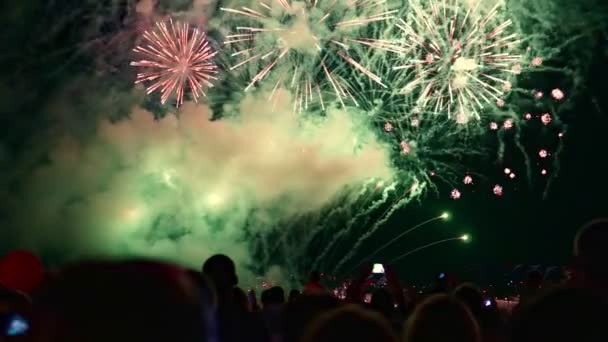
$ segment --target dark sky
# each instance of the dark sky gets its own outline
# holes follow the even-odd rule
[[[393,217],[388,225],[364,246],[362,255],[372,250],[406,227],[447,210],[454,216],[448,224],[440,222],[426,227],[424,235],[419,234],[386,250],[379,258],[390,258],[426,242],[459,232],[470,232],[473,240],[469,245],[449,244],[403,260],[396,266],[402,273],[423,274],[449,269],[462,270],[477,270],[487,265],[546,264],[562,264],[567,262],[573,235],[580,225],[591,218],[608,215],[608,91],[606,87],[608,76],[607,5],[598,0],[585,0],[571,6],[568,1],[555,0],[556,7],[563,6],[562,22],[547,23],[557,33],[549,38],[558,43],[570,38],[559,34],[578,32],[584,37],[560,52],[550,63],[558,69],[573,70],[574,74],[556,76],[552,74],[543,75],[549,88],[550,84],[562,85],[567,93],[570,107],[561,114],[568,129],[560,159],[559,177],[551,185],[547,198],[543,199],[543,187],[539,185],[528,186],[522,180],[517,187],[510,186],[502,199],[480,189],[475,193],[468,193],[456,202],[446,197],[450,187],[440,186],[440,198],[431,193],[420,203],[408,207]],[[98,11],[111,11],[110,1],[54,1],[29,0],[4,2],[0,7],[4,29],[0,36],[2,49],[0,53],[0,161],[3,173],[14,176],[2,178],[2,185],[6,191],[21,171],[12,163],[24,149],[40,143],[40,134],[55,118],[47,116],[45,109],[55,92],[63,83],[91,72],[94,68],[90,60],[74,52],[79,41],[86,33],[78,31],[90,24],[91,16],[86,15]],[[100,24],[100,32],[118,30],[115,20]],[[475,167],[490,170],[490,177],[500,177],[500,165]],[[2,240],[0,252],[17,247]],[[0,219],[8,214],[0,207]],[[69,18],[75,14],[79,19]]]

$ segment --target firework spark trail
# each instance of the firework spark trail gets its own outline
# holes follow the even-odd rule
[[[411,201],[411,199],[421,194],[421,193],[425,187],[425,184],[416,185],[419,183],[413,183],[417,186],[412,186],[399,200],[394,203],[368,231],[360,237],[352,248],[350,248],[348,253],[339,261],[335,267],[334,272],[335,273],[349,260],[353,257],[361,245],[392,217],[393,213]]]
[[[257,70],[244,89],[248,90],[274,73],[279,74],[274,79],[274,90],[278,89],[280,85],[291,90],[294,95],[294,109],[301,111],[309,108],[317,98],[321,108],[325,109],[324,89],[329,88],[337,100],[344,106],[347,99],[357,104],[350,90],[349,82],[338,75],[333,65],[337,64],[347,66],[364,75],[381,86],[386,87],[380,78],[352,56],[353,46],[384,50],[402,51],[385,41],[364,37],[357,37],[361,29],[373,24],[391,19],[399,10],[387,10],[385,1],[356,0],[352,1],[306,0],[287,1],[283,0],[260,1],[256,9],[245,7],[220,9],[238,19],[236,30],[227,36],[224,45],[231,46],[236,52],[232,53],[232,57],[243,56],[243,60],[231,66],[230,71],[249,65]],[[269,100],[275,95],[273,90]]]
[[[303,249],[308,248],[309,245],[317,235],[327,229],[329,223],[337,217],[350,217],[352,209],[353,204],[358,202],[364,195],[369,194],[367,186],[375,180],[371,179],[363,185],[360,191],[353,196],[353,198],[345,198],[344,204],[335,207],[326,215],[324,219],[319,221],[318,223],[312,231],[308,232],[303,243],[301,245]]]
[[[516,147],[520,150],[520,152],[524,159],[524,163],[526,170],[526,176],[529,186],[532,187],[532,167],[530,159],[528,154],[525,149],[525,148],[521,142],[521,131],[519,127],[516,128],[515,139],[514,138]]]
[[[516,74],[522,57],[519,53],[519,37],[515,34],[510,34],[508,30],[512,24],[511,20],[501,21],[500,4],[495,6],[484,15],[479,7],[480,0],[472,9],[463,4],[459,6],[460,1],[450,2],[433,0],[422,2],[411,0],[408,20],[400,20],[396,26],[402,31],[405,41],[395,45],[409,51],[404,56],[409,57],[403,65],[394,66],[393,70],[404,70],[410,80],[400,91],[405,94],[415,94],[417,107],[437,113],[447,113],[448,117],[455,117],[459,123],[466,123],[472,118],[479,119],[483,108],[494,103],[500,106],[504,101],[504,95],[511,90],[510,78]]]
[[[196,28],[192,28],[188,23],[173,22],[170,18],[169,23],[157,22],[154,30],[143,32],[144,43],[132,50],[136,53],[141,55],[143,59],[131,62],[132,66],[143,68],[145,70],[137,74],[135,83],[151,83],[146,89],[147,95],[159,89],[161,93],[161,103],[164,104],[174,92],[176,97],[176,106],[180,106],[183,102],[186,86],[190,89],[193,98],[196,102],[200,96],[205,96],[204,87],[214,87],[211,81],[217,79],[214,75],[218,72],[217,67],[212,60],[218,51],[213,51],[205,33]]]
[[[440,244],[447,242],[454,241],[465,241],[469,240],[469,236],[467,235],[463,235],[461,236],[455,237],[438,240],[419,247],[411,250],[395,258],[390,261],[390,264],[393,264],[399,260],[403,259],[405,257],[424,249]]]
[[[367,209],[360,212],[348,221],[345,227],[337,232],[326,246],[324,250],[320,253],[312,264],[312,268],[316,269],[321,261],[325,261],[327,255],[332,249],[337,242],[346,234],[351,230],[352,226],[359,218],[364,217],[369,220],[369,214],[378,208],[385,203],[388,199],[390,192],[395,191],[398,182],[393,182],[387,187],[383,191],[381,198],[373,202]]]
[[[546,199],[547,196],[551,186],[553,182],[557,177],[559,175],[560,167],[559,158],[563,149],[564,145],[562,141],[560,141],[556,150],[554,154],[553,165],[553,171],[550,176],[545,187],[543,194],[543,198]],[[562,133],[564,134],[568,131],[565,127],[563,130],[562,128]]]

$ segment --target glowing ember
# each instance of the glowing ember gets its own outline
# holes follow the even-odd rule
[[[526,120],[530,120],[532,117],[533,116],[529,113],[525,113],[524,117]]]
[[[400,148],[401,146],[402,153],[407,154],[411,152],[411,148],[409,144],[405,141],[401,141],[400,144]]]
[[[556,88],[551,91],[551,93],[552,97],[557,100],[561,100],[563,99],[565,95],[564,95],[563,91],[557,88]]]
[[[541,149],[538,153],[539,157],[541,158],[545,158],[549,155],[547,150]]]
[[[503,194],[503,188],[502,186],[497,184],[498,185],[495,185],[493,189],[493,193],[497,196],[502,196]]]
[[[463,183],[468,185],[473,183],[473,180],[471,176],[470,175],[466,175],[463,180]]]
[[[451,192],[450,197],[455,200],[459,199],[461,196],[461,194],[459,190],[455,189],[454,188]]]

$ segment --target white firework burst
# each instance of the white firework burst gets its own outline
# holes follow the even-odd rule
[[[511,32],[512,21],[504,17],[500,3],[489,9],[479,5],[485,1],[477,0],[475,4],[462,0],[410,0],[410,8],[405,20],[401,19],[397,25],[403,35],[398,46],[406,50],[405,63],[394,67],[395,70],[403,70],[408,81],[401,90],[402,93],[411,94],[416,98],[416,105],[419,109],[439,113],[444,113],[462,123],[466,123],[472,118],[479,118],[484,107],[493,106],[501,107],[505,105],[505,95],[511,90],[513,77],[521,71],[522,54],[518,35]]]
[[[290,89],[294,97],[294,109],[300,111],[306,108],[314,102],[318,102],[321,108],[325,108],[324,93],[326,89],[343,105],[348,98],[357,106],[357,101],[351,91],[347,80],[343,78],[338,70],[345,67],[352,68],[368,77],[378,84],[385,87],[381,79],[358,60],[354,51],[358,48],[391,48],[388,42],[364,37],[370,30],[369,25],[390,19],[398,10],[387,10],[384,0],[266,0],[258,3],[253,7],[220,8],[223,12],[231,13],[236,21],[235,31],[226,36],[225,44],[233,49],[232,57],[240,59],[229,69],[249,68],[253,75],[245,87],[245,91],[266,79],[271,79],[273,87],[270,99],[276,94],[277,89],[284,88]]]

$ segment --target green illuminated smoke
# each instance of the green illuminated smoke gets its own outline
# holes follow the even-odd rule
[[[413,184],[421,184],[415,195],[436,187],[437,179],[450,183],[459,181],[469,156],[490,154],[481,142],[491,121],[500,124],[509,117],[514,120],[516,130],[522,127],[523,108],[538,106],[530,99],[529,80],[538,72],[565,72],[574,79],[589,57],[584,49],[572,54],[575,58],[561,62],[568,67],[555,70],[548,63],[524,73],[515,80],[504,107],[490,106],[480,117],[461,126],[442,113],[417,106],[417,93],[403,94],[398,93],[416,74],[392,69],[408,56],[354,45],[350,51],[357,61],[382,79],[386,89],[339,58],[331,48],[319,52],[311,48],[310,34],[295,35],[304,40],[288,40],[298,53],[243,96],[243,89],[264,64],[259,61],[225,75],[233,83],[227,95],[223,86],[211,93],[208,102],[219,103],[226,119],[210,123],[206,118],[219,115],[207,108],[188,105],[176,117],[170,114],[155,122],[167,106],[150,112],[132,109],[128,119],[118,112],[117,104],[131,103],[132,91],[113,86],[108,97],[99,96],[98,84],[129,84],[133,79],[102,69],[115,83],[98,83],[96,78],[80,89],[90,89],[79,115],[69,116],[55,108],[50,119],[72,118],[49,129],[49,139],[36,144],[36,151],[27,151],[17,163],[22,172],[5,181],[2,199],[9,209],[0,238],[47,253],[60,253],[67,258],[94,254],[159,256],[197,266],[209,254],[222,251],[234,257],[242,270],[259,264],[261,273],[275,263],[288,272],[305,272],[312,266],[328,269],[339,262],[346,238],[356,236],[365,244],[365,230],[381,223],[373,218],[414,198],[407,195]],[[508,1],[502,15],[514,20],[513,30],[523,37],[524,64],[537,55],[548,61],[576,39],[587,40],[589,33],[577,26],[584,21],[605,26],[601,13],[583,11],[578,2],[554,1]],[[297,62],[299,80],[313,79],[326,97],[324,112],[314,96],[306,111],[302,90],[285,78],[271,101],[266,101],[281,75],[292,72]],[[336,110],[339,99],[317,63],[322,56],[353,96],[346,109]],[[343,37],[393,38],[397,32],[392,22],[380,22],[343,33]],[[277,18],[279,23],[290,23],[299,33],[312,28],[290,16]],[[410,8],[399,1],[389,1],[388,8],[400,8],[397,18],[407,18]],[[259,48],[274,47],[279,42],[276,35],[254,41]],[[195,9],[179,15],[198,19],[205,10],[201,1],[195,1]],[[92,134],[73,134],[64,126],[77,126],[98,127]],[[151,1],[140,1],[142,10],[131,15],[167,15],[142,4]],[[117,58],[127,60],[130,44],[116,44]],[[110,121],[90,117],[102,107]],[[497,1],[483,0],[483,8],[491,8]],[[507,144],[509,132],[501,131],[502,140]],[[394,127],[390,133],[383,129],[388,121]],[[319,18],[320,13],[312,12],[311,20]],[[220,27],[223,34],[234,27]],[[402,141],[408,144],[408,152],[403,151]],[[163,10],[175,10],[163,2]],[[352,17],[331,18],[334,22]]]

